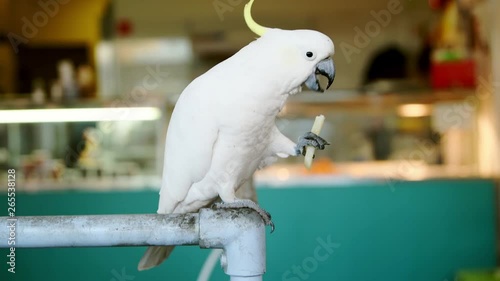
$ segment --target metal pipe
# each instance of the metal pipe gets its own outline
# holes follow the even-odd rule
[[[132,246],[169,245],[197,245],[199,238],[199,214],[191,214],[159,215],[154,214],[148,215],[104,215],[82,216],[37,216],[17,217],[15,224],[15,248],[24,248],[65,247]],[[0,229],[0,237],[8,238],[11,234],[9,226],[13,221],[9,217],[2,218],[3,225]],[[0,239],[0,247],[10,247],[7,239]]]
[[[260,216],[254,211],[250,209],[230,209],[222,210],[200,209],[200,247],[205,248],[220,248],[225,249],[221,258],[221,264],[225,273],[231,276],[231,281],[262,281],[262,276],[265,272],[266,268],[266,245],[265,226]],[[219,218],[222,214],[231,218],[230,220],[220,220]]]
[[[248,209],[201,209],[199,213],[159,215],[155,214],[139,215],[105,215],[83,216],[38,216],[16,217],[0,217],[0,248],[11,248],[88,247],[174,245],[198,245],[202,248],[220,248],[224,250],[221,263],[226,274],[230,275],[232,281],[262,281],[266,263],[265,226],[261,218],[255,211]]]

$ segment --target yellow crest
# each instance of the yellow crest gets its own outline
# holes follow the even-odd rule
[[[268,28],[260,25],[254,21],[251,14],[251,10],[254,0],[250,0],[245,6],[244,11],[244,15],[245,21],[247,25],[253,32],[259,36],[261,36],[266,32]]]

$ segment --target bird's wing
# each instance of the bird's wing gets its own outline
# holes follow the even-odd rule
[[[192,184],[201,180],[206,174],[210,167],[213,153],[213,148],[218,136],[218,129],[213,107],[213,100],[210,99],[210,93],[203,87],[203,83],[197,83],[195,79],[185,90],[181,95],[176,105],[170,121],[166,140],[163,172],[158,213],[172,213],[178,203],[183,201],[187,194]]]

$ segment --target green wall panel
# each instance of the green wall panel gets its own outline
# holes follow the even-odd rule
[[[313,187],[297,186],[281,188],[259,188],[259,197],[261,205],[272,213],[277,230],[268,236],[268,270],[264,280],[309,280],[364,281],[436,281],[453,280],[455,273],[461,269],[492,268],[496,263],[496,235],[495,192],[493,181],[485,180],[441,180],[443,181],[399,182],[392,188],[382,183],[358,183],[341,187]],[[0,280],[13,280],[36,281],[41,280],[88,281],[195,280],[203,263],[210,251],[192,247],[177,248],[168,261],[158,268],[143,272],[137,272],[136,267],[145,247],[119,247],[112,248],[16,249],[16,274],[7,273],[7,249],[0,249],[1,272]],[[16,203],[17,215],[65,215],[155,213],[158,196],[155,191],[127,192],[68,192],[18,193]],[[0,198],[1,215],[5,215],[7,208],[7,197],[3,193]],[[212,280],[228,280],[217,265]]]

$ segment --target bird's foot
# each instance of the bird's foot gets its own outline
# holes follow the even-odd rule
[[[237,199],[233,202],[229,203],[223,202],[219,202],[214,204],[213,207],[221,209],[238,208],[249,208],[255,210],[261,217],[265,223],[265,224],[270,226],[271,228],[271,233],[274,231],[275,227],[274,223],[272,222],[270,213],[260,207],[258,204],[251,200],[247,199]]]
[[[331,145],[326,140],[311,132],[308,132],[299,138],[296,148],[296,154],[299,155],[301,154],[305,156],[306,151],[305,147],[310,146],[314,147],[319,150],[324,150],[326,145]]]

